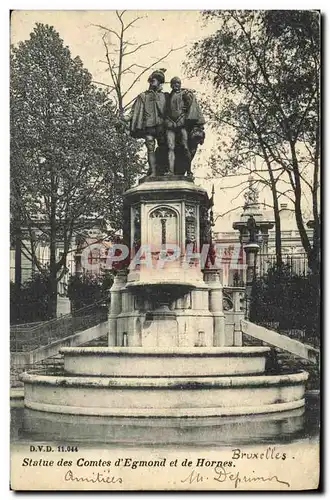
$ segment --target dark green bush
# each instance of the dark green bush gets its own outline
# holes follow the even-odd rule
[[[25,323],[29,323],[41,321],[46,321],[48,318],[48,296],[49,279],[47,273],[35,273],[29,280],[24,282],[20,288],[12,282],[10,284],[10,318],[11,324]]]
[[[67,293],[71,301],[72,312],[73,311],[77,310],[96,303],[106,305],[108,305],[110,301],[110,292],[109,292],[113,282],[113,274],[109,272],[106,272],[100,275],[85,274],[77,276],[71,276],[69,280]]]
[[[320,283],[319,276],[311,274],[306,276],[299,276],[293,273],[289,266],[283,266],[281,269],[271,268],[266,276],[256,279],[252,287],[250,315],[250,320],[256,323],[263,324],[273,323],[279,331],[298,330],[304,331],[305,335],[305,340],[319,346],[320,332]]]

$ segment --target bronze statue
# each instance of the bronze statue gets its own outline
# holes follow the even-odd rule
[[[152,72],[148,79],[150,89],[138,95],[133,105],[130,120],[130,136],[137,138],[144,138],[148,154],[149,169],[148,176],[163,175],[168,172],[172,174],[191,174],[191,162],[196,152],[198,145],[203,143],[205,137],[204,126],[205,121],[196,99],[193,91],[181,88],[181,80],[177,77],[172,78],[170,83],[172,89],[171,93],[162,93],[162,86],[165,81],[164,68]]]
[[[162,146],[166,145],[166,139],[164,125],[165,110],[166,104],[166,99],[165,95],[162,91],[162,85],[165,80],[164,70],[156,70],[148,77],[149,89],[138,95],[133,105],[130,122],[130,133],[132,137],[140,138],[144,138],[148,154],[149,171],[152,176],[157,175],[156,155],[155,151],[156,145],[156,140],[158,146]]]
[[[257,234],[258,230],[256,222],[254,217],[252,216],[254,215],[250,215],[247,221],[247,227],[246,225],[249,235],[249,243],[256,243],[257,241]]]
[[[168,152],[169,173],[184,173],[191,174],[191,162],[196,152],[198,144],[202,144],[205,138],[204,127],[205,121],[194,94],[191,90],[181,88],[181,81],[179,77],[173,77],[170,83],[172,90],[167,96],[165,123]]]

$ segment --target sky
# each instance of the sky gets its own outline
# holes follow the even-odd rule
[[[154,41],[135,54],[127,57],[127,65],[136,64],[149,65],[164,55],[171,49],[179,49],[171,53],[166,60],[155,66],[167,68],[166,77],[167,83],[174,76],[180,76],[184,87],[193,89],[201,93],[210,93],[211,86],[200,82],[197,77],[189,78],[184,74],[183,63],[187,57],[187,52],[194,42],[213,32],[216,28],[215,24],[205,24],[198,10],[182,11],[130,11],[124,14],[124,20],[127,24],[137,17],[141,17],[127,32],[128,41],[139,44]],[[44,10],[18,10],[13,12],[11,20],[11,43],[15,44],[28,38],[36,23],[42,23],[54,26],[70,50],[73,57],[79,55],[84,65],[91,73],[95,82],[110,84],[110,76],[106,70],[104,46],[102,40],[103,30],[94,25],[99,25],[118,30],[119,22],[114,11],[86,10]],[[213,182],[215,186],[215,208],[216,224],[214,231],[224,232],[232,230],[233,216],[221,216],[244,204],[242,181],[246,182],[247,178],[242,178],[208,179],[210,171],[206,165],[212,149],[216,144],[216,137],[210,128],[206,126],[206,139],[204,145],[200,147],[193,163],[193,169],[196,184],[202,185],[210,194]],[[127,97],[127,102],[146,89],[148,72],[137,83]],[[271,194],[265,190],[260,194],[260,201],[271,205]],[[127,75],[125,79],[128,87],[135,75]],[[116,41],[115,35],[110,34],[109,42]],[[164,84],[164,90],[169,90],[169,84]],[[243,210],[238,209],[238,214]]]
[[[73,56],[79,55],[85,65],[92,74],[95,80],[108,83],[108,76],[105,72],[105,64],[99,62],[105,59],[103,43],[101,38],[102,30],[92,25],[100,24],[113,29],[118,29],[120,25],[114,11],[16,11],[12,14],[11,27],[11,37],[12,43],[27,39],[36,22],[47,23],[54,26],[71,50]],[[141,17],[132,28],[126,31],[130,41],[140,43],[155,41],[152,45],[146,46],[134,56],[129,56],[129,63],[150,63],[163,55],[172,48],[185,47],[181,50],[174,52],[160,65],[166,67],[168,80],[173,76],[182,74],[181,65],[185,57],[186,51],[192,43],[212,30],[203,28],[198,11],[126,11],[123,19],[128,23],[137,17]],[[148,83],[146,74],[135,88],[135,94],[143,91]],[[189,79],[189,85],[195,88],[203,89],[198,79]],[[186,87],[188,80],[183,78]],[[114,41],[115,36],[110,35]]]
[[[167,59],[154,67],[163,67],[167,69],[166,78],[167,82],[174,76],[180,76],[184,87],[195,89],[198,92],[208,92],[208,87],[200,82],[197,77],[188,79],[184,73],[182,65],[186,57],[187,52],[193,43],[213,31],[215,27],[205,26],[199,11],[127,11],[124,16],[127,23],[137,17],[141,17],[127,33],[130,41],[137,44],[155,41],[150,45],[146,46],[137,53],[127,57],[127,65],[135,63],[149,65],[164,55],[171,49],[182,48],[171,53]],[[114,11],[97,11],[85,10],[57,11],[25,10],[13,12],[11,20],[11,43],[15,44],[28,39],[36,23],[50,24],[58,31],[65,44],[69,47],[73,57],[79,55],[84,65],[91,73],[94,81],[109,84],[109,75],[106,70],[104,46],[102,40],[103,30],[93,25],[101,25],[118,30],[119,22]],[[241,189],[232,188],[224,189],[228,186],[237,184],[237,180],[206,179],[208,173],[207,162],[211,150],[215,143],[215,137],[211,130],[207,129],[206,141],[199,151],[194,163],[198,163],[198,168],[193,171],[196,178],[195,182],[203,186],[210,193],[214,182],[216,191],[215,202],[215,211],[216,215],[224,213],[233,208],[243,205],[244,200],[242,194],[232,201]],[[145,74],[128,95],[128,101],[147,88],[147,74]],[[232,221],[218,217],[215,230],[220,231],[227,231],[231,229]],[[133,77],[129,75],[126,82],[131,83]],[[169,90],[168,83],[164,85],[164,90]],[[115,41],[115,36],[110,34],[111,41]]]

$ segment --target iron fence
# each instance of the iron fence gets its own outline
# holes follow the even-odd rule
[[[298,275],[291,270],[291,268],[287,268],[285,272],[271,271],[265,276],[258,277],[252,284],[250,306],[250,321],[254,322],[295,339],[308,343],[317,349],[320,345],[320,330],[321,326],[320,309],[320,280],[318,275],[306,274],[308,275]]]
[[[284,266],[294,274],[298,276],[307,276],[309,273],[309,269],[307,255],[304,253],[299,253],[295,254],[282,254],[282,262]],[[268,254],[261,253],[257,253],[256,270],[256,276],[259,277],[266,275],[268,271],[276,267],[276,255],[267,253]]]
[[[12,326],[10,330],[10,346],[11,352],[25,352],[34,350],[42,346],[45,346],[51,343],[92,327],[107,320],[108,314],[108,308],[103,305],[103,301],[99,302],[75,311],[72,313],[39,324],[33,327],[25,327],[22,325]]]

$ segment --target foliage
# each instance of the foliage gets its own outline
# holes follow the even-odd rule
[[[43,273],[36,273],[28,280],[23,283],[19,289],[15,283],[10,282],[10,324],[30,323],[50,320],[48,303],[49,299],[48,289],[49,285],[49,272]],[[97,308],[108,307],[110,302],[110,295],[109,291],[113,283],[113,275],[110,271],[98,276],[87,274],[79,276],[71,276],[69,280],[68,289],[68,297],[70,298],[73,312],[90,305],[96,304]]]
[[[305,332],[304,340],[318,346],[320,341],[320,288],[319,277],[314,274],[310,274],[306,276],[298,276],[292,272],[290,266],[284,265],[280,269],[276,268],[270,269],[265,277],[259,278],[253,283],[251,299],[250,320],[256,323],[267,325],[277,325],[278,331],[283,332],[290,330],[301,330]]]
[[[68,296],[71,301],[73,311],[96,303],[109,305],[110,299],[110,295],[109,291],[113,283],[113,274],[109,272],[100,275],[84,274],[77,276],[71,276],[68,285]]]
[[[211,81],[216,92],[213,105],[208,104],[209,114],[214,125],[220,131],[221,139],[218,152],[212,162],[215,172],[222,175],[248,173],[252,168],[259,181],[269,186],[272,191],[277,234],[280,234],[278,198],[282,196],[290,199],[294,207],[297,226],[312,269],[317,273],[319,268],[320,230],[318,192],[319,188],[320,136],[320,13],[315,11],[233,11],[205,11],[203,17],[218,28],[213,34],[195,43],[189,54],[187,68],[190,73],[199,75],[203,81]],[[307,196],[313,209],[314,233],[313,243],[308,240],[303,211],[304,196]],[[250,165],[250,159],[260,157],[266,168],[254,169]]]
[[[48,296],[49,277],[48,273],[36,273],[27,281],[22,284],[20,289],[12,281],[10,284],[10,320],[11,324],[24,323],[29,323],[41,321],[45,321],[49,319],[48,312]]]
[[[66,271],[66,258],[76,236],[100,221],[115,230],[122,226],[122,195],[124,190],[131,186],[141,168],[139,153],[140,146],[138,142],[123,135],[116,116],[116,111],[107,93],[94,85],[90,74],[84,67],[79,57],[72,58],[69,50],[52,26],[37,24],[29,39],[11,48],[11,196],[12,230],[23,229],[22,250],[41,272],[43,267],[38,259],[37,249],[40,244],[50,247],[50,291],[53,316],[56,309],[56,284]],[[58,258],[58,248],[62,253]]]

